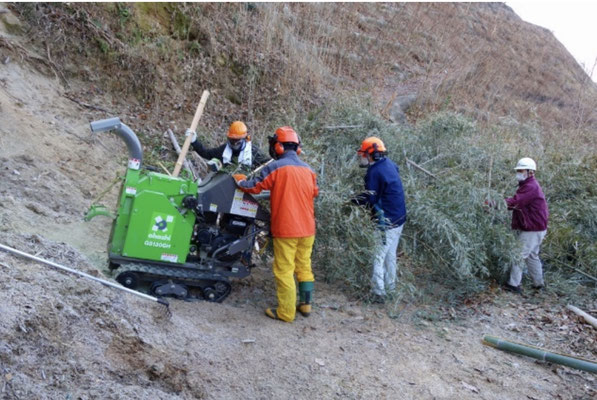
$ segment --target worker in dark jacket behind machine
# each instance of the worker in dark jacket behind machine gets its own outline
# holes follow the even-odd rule
[[[311,168],[297,157],[301,152],[299,136],[289,125],[277,129],[274,136],[270,137],[270,154],[275,161],[265,166],[258,177],[248,180],[242,180],[238,182],[240,189],[246,192],[255,194],[265,190],[271,190],[271,233],[273,237],[274,253],[273,270],[276,282],[278,308],[268,308],[264,311],[268,317],[289,322],[293,321],[297,310],[304,316],[310,316],[314,277],[311,267],[311,254],[316,232],[314,209],[314,199],[318,194],[316,175]],[[295,274],[298,282],[299,294],[299,305],[296,304],[296,295]]]
[[[203,158],[208,159],[216,158],[220,160],[224,166],[228,164],[237,164],[247,171],[251,171],[256,167],[270,160],[262,154],[256,146],[252,144],[250,137],[248,134],[246,125],[240,121],[235,121],[230,126],[227,135],[227,142],[215,148],[205,148],[197,139],[196,132],[189,129],[186,131],[185,136],[192,136],[191,144],[194,150]]]
[[[351,200],[356,204],[370,207],[378,224],[379,236],[373,267],[371,282],[374,302],[381,303],[385,302],[387,291],[395,291],[396,271],[397,266],[396,259],[396,251],[406,218],[406,210],[404,192],[397,165],[386,157],[386,148],[383,142],[378,137],[368,137],[362,143],[357,153],[360,167],[368,168],[365,177],[365,192]]]
[[[542,265],[539,256],[540,246],[546,234],[549,214],[545,196],[538,182],[535,178],[536,164],[532,158],[521,158],[515,168],[519,186],[514,197],[505,199],[508,209],[513,210],[511,228],[518,232],[518,238],[522,246],[522,258],[526,264],[533,288],[538,290],[544,287],[544,283]],[[522,291],[521,286],[523,266],[518,264],[512,266],[508,282],[503,286],[506,290],[518,293]]]

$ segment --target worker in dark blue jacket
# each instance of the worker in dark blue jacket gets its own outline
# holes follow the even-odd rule
[[[352,199],[355,204],[370,206],[378,224],[380,237],[373,264],[372,281],[373,302],[384,303],[387,291],[394,291],[396,284],[396,253],[398,244],[406,218],[406,208],[403,187],[397,165],[386,157],[386,149],[381,139],[374,137],[368,137],[362,143],[357,153],[359,160],[359,166],[368,168],[365,177],[365,192]]]

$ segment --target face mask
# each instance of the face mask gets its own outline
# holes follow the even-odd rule
[[[244,141],[245,140],[237,140],[232,143],[229,140],[229,145],[231,149],[237,151],[235,150],[239,150],[242,148]]]
[[[526,178],[526,173],[522,172],[524,173],[516,173],[516,177],[517,181],[524,181],[527,177]]]
[[[364,168],[369,166],[369,161],[367,156],[359,156],[359,167]]]

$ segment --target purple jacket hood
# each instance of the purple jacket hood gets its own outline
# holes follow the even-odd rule
[[[505,200],[509,209],[513,211],[511,228],[515,230],[530,231],[542,231],[547,229],[549,213],[544,193],[535,177],[531,176],[523,181],[519,182],[519,186],[514,196]]]

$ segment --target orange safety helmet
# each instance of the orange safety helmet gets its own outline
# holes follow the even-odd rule
[[[369,137],[362,141],[361,147],[356,151],[360,155],[371,155],[374,160],[379,158],[387,152],[386,148],[382,140],[376,137]]]
[[[274,135],[269,138],[270,146],[270,155],[274,158],[276,158],[283,154],[285,150],[284,149],[283,143],[293,143],[297,145],[296,153],[299,154],[302,152],[300,146],[301,144],[299,136],[293,128],[289,126],[284,126],[277,129]]]
[[[230,126],[227,135],[228,138],[233,139],[243,139],[247,137],[247,126],[241,121],[234,121]]]

